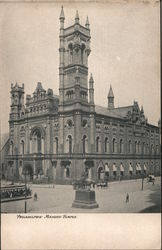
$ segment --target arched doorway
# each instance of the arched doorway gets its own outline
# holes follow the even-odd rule
[[[25,174],[28,181],[32,181],[33,179],[33,169],[31,165],[29,164],[25,164],[27,165],[24,165],[23,169],[22,174],[24,177],[25,179]]]
[[[104,175],[105,175],[103,167],[99,167],[98,170],[98,179],[102,180],[103,178],[104,180]]]

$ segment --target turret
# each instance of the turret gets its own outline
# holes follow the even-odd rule
[[[87,17],[85,26],[88,30],[89,29],[89,25],[90,27],[88,16]]]
[[[75,24],[79,24],[79,17],[78,10],[76,11]]]
[[[111,84],[110,87],[108,95],[107,99],[108,97],[108,109],[114,109],[114,96]]]
[[[59,51],[60,55],[59,72],[59,86],[60,102],[60,106],[62,106],[63,102],[64,97],[63,99],[64,93],[63,94],[64,82],[64,55],[65,51],[64,44],[64,23],[65,17],[63,7],[62,5],[61,9],[60,18],[60,46]]]
[[[15,87],[12,83],[11,86],[11,109],[10,118],[12,119],[16,119],[20,117],[20,114],[22,109],[24,105],[24,85],[23,83],[21,88],[16,82]]]

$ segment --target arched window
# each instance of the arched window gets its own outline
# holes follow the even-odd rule
[[[128,152],[131,153],[132,153],[132,145],[131,140],[129,140],[128,145]]]
[[[143,144],[143,154],[146,154],[146,146],[144,141]]]
[[[13,141],[11,141],[10,144],[10,154],[13,155],[14,154],[13,145]]]
[[[99,152],[99,138],[100,140],[99,135],[96,139],[96,152]]]
[[[55,141],[55,151],[57,155],[58,153],[58,138],[56,136]]]
[[[24,141],[22,139],[21,144],[21,154],[24,155]]]
[[[159,147],[160,146],[156,145],[156,154],[160,153],[159,152]]]
[[[85,46],[86,45],[82,44],[81,51],[81,62],[83,65],[84,61],[84,52]]]
[[[116,151],[116,140],[117,139],[113,138],[112,151],[114,154]]]
[[[73,45],[71,44],[70,43],[68,47],[69,49],[69,64],[72,64],[73,62]]]
[[[136,140],[135,143],[135,153],[138,153],[138,144]]]
[[[70,176],[70,170],[68,166],[66,169],[66,177],[69,178]]]
[[[105,152],[108,152],[108,138],[105,138],[105,146],[104,144],[105,148]]]
[[[68,137],[69,145],[68,150],[71,155],[72,152],[72,136],[70,134]]]
[[[66,166],[64,169],[64,178],[69,178],[70,176],[70,170],[69,166]]]
[[[87,136],[85,134],[83,137],[83,154],[87,153],[86,152],[86,142]]]
[[[119,152],[122,153],[123,153],[123,140],[121,138],[119,146]]]
[[[154,147],[152,143],[151,146],[151,154],[154,154]]]
[[[141,144],[139,140],[138,145],[138,152],[140,155],[141,151]]]
[[[146,154],[149,154],[149,146],[150,145],[146,144]]]

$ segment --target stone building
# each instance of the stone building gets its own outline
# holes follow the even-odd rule
[[[75,21],[72,26],[65,28],[64,25],[65,18],[63,9],[62,7],[60,17],[60,45],[59,52],[60,56],[59,73],[59,96],[55,95],[52,89],[45,90],[39,81],[33,95],[26,95],[26,101],[24,104],[24,85],[20,86],[16,83],[11,85],[11,109],[9,121],[10,133],[10,151],[7,157],[7,166],[8,176],[15,176],[16,179],[23,179],[26,169],[28,177],[31,181],[40,179],[53,181],[57,183],[68,183],[80,177],[85,170],[89,178],[96,179],[100,179],[107,178],[111,180],[116,179],[140,177],[142,173],[153,173],[156,175],[160,175],[160,127],[149,124],[144,113],[143,107],[139,108],[138,103],[134,101],[132,105],[124,107],[115,108],[114,103],[114,95],[111,85],[107,98],[107,107],[103,107],[95,105],[94,98],[94,82],[92,73],[88,81],[88,58],[91,52],[90,45],[90,25],[87,17],[85,26],[80,25],[78,11],[76,14]]]

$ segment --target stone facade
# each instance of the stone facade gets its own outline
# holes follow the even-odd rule
[[[79,178],[85,170],[89,178],[98,179],[107,178],[111,180],[116,179],[139,177],[143,173],[152,173],[159,175],[161,171],[160,152],[160,127],[149,124],[144,113],[143,106],[140,110],[138,103],[134,101],[132,105],[125,107],[114,108],[114,95],[111,85],[108,95],[108,108],[95,105],[94,100],[94,81],[91,75],[88,83],[88,58],[91,52],[90,45],[90,27],[88,17],[84,28],[79,22],[79,16],[76,12],[75,23],[71,26],[64,29],[64,12],[62,7],[60,18],[60,45],[59,52],[60,56],[59,73],[59,96],[55,96],[52,89],[44,90],[42,84],[39,82],[32,96],[26,94],[26,102],[24,105],[24,85],[20,86],[16,83],[11,85],[11,109],[9,122],[10,130],[10,151],[7,157],[7,166],[8,176],[12,177],[14,175],[16,179],[23,179],[26,170],[29,178],[31,181],[40,179],[60,183],[68,183],[75,179]]]

